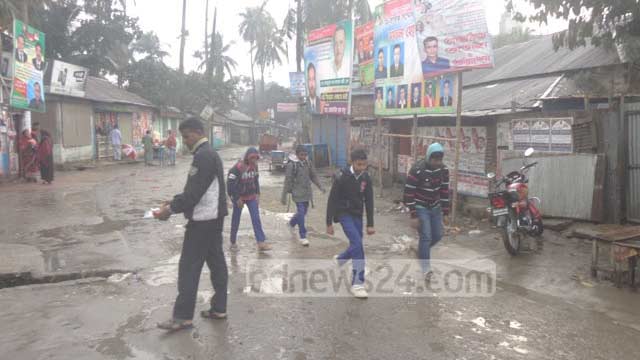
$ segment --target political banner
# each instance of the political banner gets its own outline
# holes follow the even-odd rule
[[[425,78],[431,78],[440,74],[480,68],[492,68],[494,63],[494,57],[491,37],[488,30],[483,0],[413,0],[416,23],[415,31],[423,74]]]
[[[85,84],[89,71],[88,69],[77,65],[71,64],[57,60],[53,62],[50,85],[50,93],[80,97],[85,97]]]
[[[296,103],[277,103],[276,110],[279,113],[297,113],[298,109],[298,104]]]
[[[14,53],[13,82],[10,100],[11,107],[40,112],[45,112],[45,102],[43,77],[47,64],[45,60],[45,34],[34,28],[26,25],[21,21],[16,19],[14,22]]]
[[[538,151],[549,152],[573,152],[573,147],[572,126],[573,122],[573,118],[534,118],[530,119],[525,119],[513,120],[511,126],[511,133],[513,140],[513,150],[525,150],[531,147]]]
[[[350,92],[353,61],[353,30],[351,21],[347,20],[309,32],[307,37],[304,50],[306,83],[307,87],[308,109],[311,113],[316,114],[346,115],[350,113]]]
[[[375,22],[372,21],[355,28],[355,46],[353,70],[352,87],[353,89],[372,90],[375,79],[374,72],[374,26]]]
[[[457,77],[453,74],[445,74],[426,79],[423,77],[422,63],[417,44],[413,0],[391,0],[381,5],[376,8],[374,38],[375,49],[374,60],[375,92],[375,114],[380,116],[434,114],[451,114],[456,112]]]
[[[289,72],[290,86],[290,92],[291,96],[298,97],[306,97],[305,72]]]

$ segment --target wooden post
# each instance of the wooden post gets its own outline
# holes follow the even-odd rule
[[[347,118],[347,129],[346,133],[347,149],[347,153],[346,155],[348,160],[349,158],[352,150],[351,147],[351,123],[352,119],[349,115]]]
[[[380,188],[380,197],[384,196],[383,195],[383,161],[384,151],[383,147],[382,124],[382,119],[378,117],[377,120],[377,137],[379,149],[378,160],[378,177]]]
[[[414,163],[417,161],[417,113],[413,118],[412,131],[411,136],[412,134],[411,140],[412,142],[411,147],[411,151],[412,159]]]
[[[463,77],[462,72],[458,72],[457,81],[458,90],[457,93],[456,133],[455,154],[453,174],[453,181],[449,182],[452,186],[451,211],[451,220],[450,222],[452,226],[456,224],[456,217],[458,198],[458,183],[459,175],[458,177],[460,154],[461,140],[462,112],[462,99]]]

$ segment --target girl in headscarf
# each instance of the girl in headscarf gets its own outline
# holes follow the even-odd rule
[[[22,172],[27,182],[37,182],[36,175],[39,169],[37,154],[37,142],[32,138],[30,129],[24,129],[19,140],[19,146]]]
[[[38,158],[40,167],[41,179],[43,180],[43,184],[51,184],[54,178],[53,146],[51,135],[47,131],[43,130],[41,132],[41,141],[38,147]]]

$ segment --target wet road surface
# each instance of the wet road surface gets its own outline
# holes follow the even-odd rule
[[[497,267],[496,293],[489,297],[420,297],[413,294],[388,298],[373,297],[365,301],[347,297],[302,297],[260,296],[246,280],[247,265],[258,260],[329,259],[347,246],[338,226],[336,238],[323,234],[326,197],[316,191],[316,207],[309,212],[310,248],[304,248],[293,241],[285,225],[287,207],[279,204],[283,174],[262,171],[262,218],[268,238],[274,245],[274,252],[258,255],[246,211],[243,217],[239,236],[240,252],[226,254],[230,272],[228,321],[211,321],[195,318],[195,329],[170,335],[156,329],[155,324],[169,317],[176,293],[177,266],[185,222],[180,216],[163,223],[141,218],[145,211],[181,191],[190,159],[184,158],[175,169],[124,165],[60,174],[53,186],[11,185],[0,187],[3,215],[0,219],[0,247],[19,257],[10,259],[35,274],[62,274],[93,270],[121,270],[124,274],[51,284],[0,289],[0,350],[7,359],[346,359],[351,358],[472,359],[636,359],[640,330],[639,295],[587,277],[591,249],[586,243],[548,232],[544,251],[513,258],[507,254],[495,232],[483,225],[469,224],[469,228],[480,228],[481,234],[449,237],[433,249],[434,258],[457,260],[491,260]],[[392,211],[392,202],[378,200],[376,222],[378,233],[365,240],[365,252],[372,263],[415,258],[415,234],[408,228],[407,215]],[[205,271],[200,285],[198,310],[205,309],[212,291]],[[242,155],[243,149],[232,148],[221,151],[227,169]],[[225,232],[225,250],[228,245],[228,220]],[[379,268],[368,269],[374,277]],[[329,187],[328,176],[322,180]]]

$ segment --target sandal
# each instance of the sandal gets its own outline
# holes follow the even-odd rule
[[[220,320],[228,318],[226,313],[219,313],[212,310],[204,310],[200,313],[203,318],[212,319],[218,319]]]
[[[156,324],[158,328],[172,332],[187,329],[189,329],[193,327],[193,325],[192,321],[184,321],[175,319],[171,319],[161,323]]]

